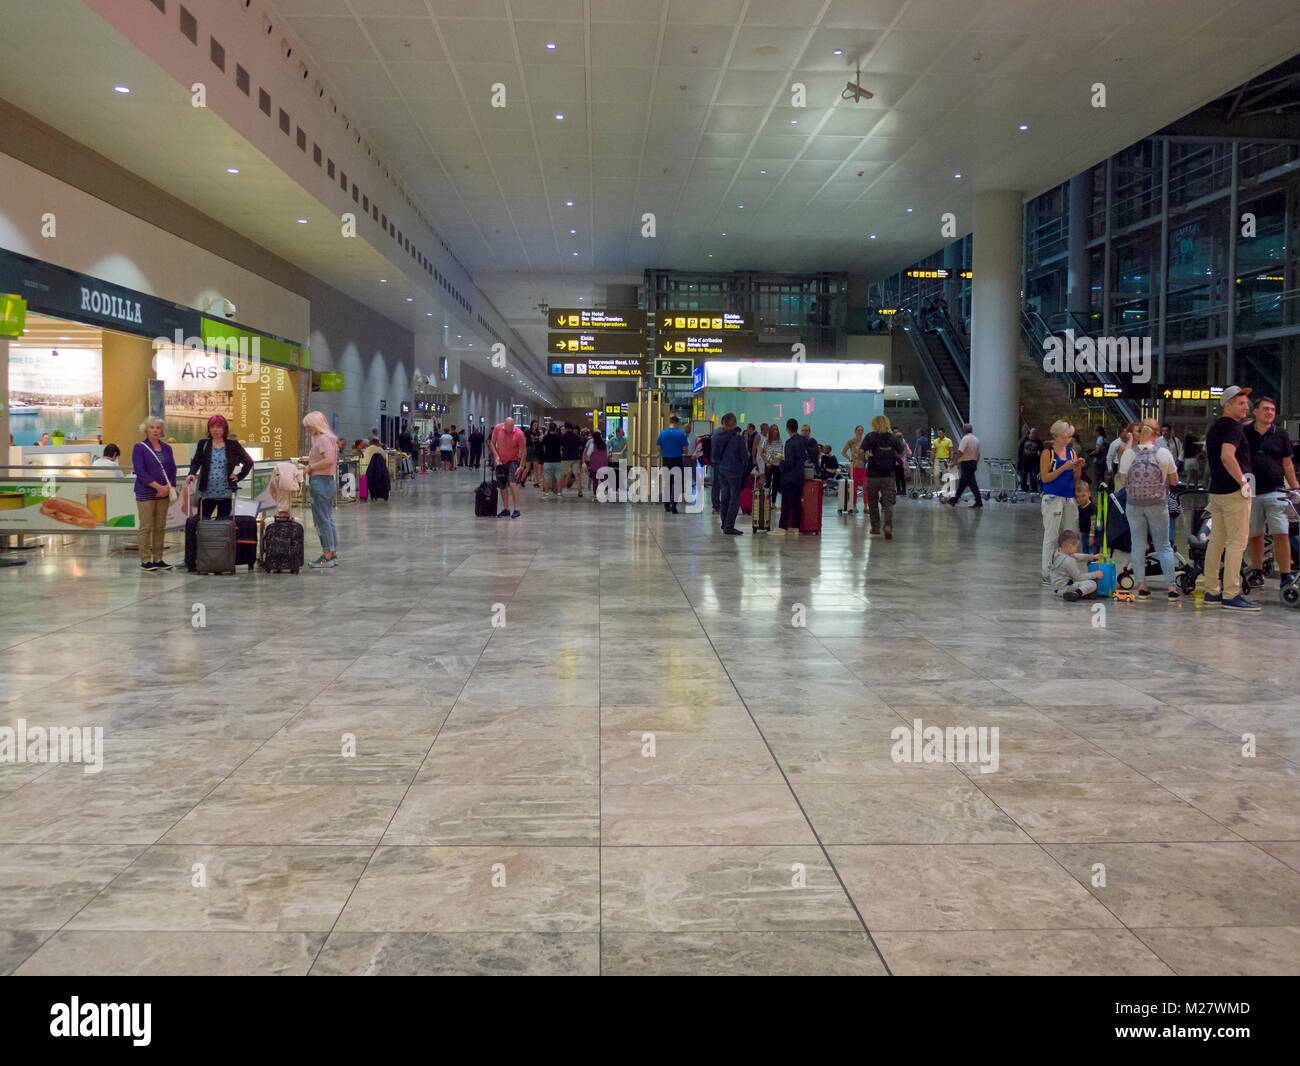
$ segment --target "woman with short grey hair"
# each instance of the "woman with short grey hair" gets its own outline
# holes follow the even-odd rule
[[[172,570],[163,558],[167,514],[174,494],[177,474],[172,448],[161,439],[165,425],[161,417],[152,416],[139,426],[146,438],[134,445],[132,458],[139,522],[138,543],[141,569],[148,572]]]

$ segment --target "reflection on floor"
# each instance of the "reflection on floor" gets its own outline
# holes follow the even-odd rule
[[[1038,584],[1039,515],[1032,504],[952,511],[927,500],[900,504],[894,541],[866,537],[865,520],[827,513],[822,537],[721,537],[711,517],[525,496],[521,520],[473,518],[470,473],[398,484],[391,502],[340,509],[341,567],[298,575],[140,576],[134,561],[76,541],[0,574],[0,726],[102,726],[104,765],[0,764],[0,972],[49,973],[1294,973],[1300,966],[1300,617],[1268,588],[1254,617],[1157,602],[1090,608],[1056,602]],[[925,728],[975,729],[964,762],[925,761]]]

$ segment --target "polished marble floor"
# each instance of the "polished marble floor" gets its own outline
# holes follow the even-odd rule
[[[339,509],[342,567],[299,575],[141,576],[133,558],[78,539],[29,556],[28,567],[0,570],[0,725],[103,727],[103,771],[87,775],[79,764],[0,763],[0,973],[287,973],[1259,974],[1300,971],[1300,617],[1269,588],[1255,617],[1156,602],[1092,609],[1055,601],[1038,584],[1039,519],[1032,504],[953,511],[926,500],[900,503],[893,542],[867,537],[865,520],[827,513],[822,537],[722,537],[708,515],[541,499],[529,488],[521,520],[473,519],[470,474],[441,474],[398,486],[390,502]],[[922,726],[999,729],[998,770],[982,774],[978,762],[895,762],[892,729]]]

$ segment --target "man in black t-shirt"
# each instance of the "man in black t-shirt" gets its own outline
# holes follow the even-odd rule
[[[560,485],[561,494],[568,486],[571,479],[578,488],[578,496],[582,497],[582,485],[579,468],[583,447],[583,441],[576,427],[571,423],[565,422],[565,432],[561,436],[562,459],[563,467]]]
[[[1241,425],[1250,408],[1250,388],[1232,386],[1224,390],[1221,399],[1223,414],[1211,427],[1206,437],[1205,450],[1209,465],[1209,505],[1212,521],[1211,533],[1205,557],[1206,607],[1221,606],[1227,609],[1257,612],[1260,608],[1241,595],[1241,561],[1249,538],[1251,487],[1247,477],[1251,472],[1250,448]],[[1221,561],[1223,569],[1222,586],[1218,575]]]
[[[543,464],[543,489],[542,498],[560,498],[560,482],[562,466],[562,438],[557,424],[551,423],[541,441],[541,448]]]
[[[1276,402],[1270,397],[1260,397],[1255,401],[1253,421],[1243,428],[1251,452],[1251,468],[1256,480],[1250,520],[1251,587],[1261,587],[1264,583],[1263,564],[1264,536],[1272,534],[1275,562],[1278,569],[1282,589],[1294,582],[1289,531],[1290,526],[1285,490],[1298,487],[1293,457],[1293,446],[1286,432],[1276,424]]]

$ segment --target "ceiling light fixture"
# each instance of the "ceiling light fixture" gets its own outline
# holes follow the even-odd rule
[[[1018,128],[1021,132],[1027,131],[1029,127],[1027,124],[1020,124]]]
[[[573,207],[575,203],[571,200],[565,202],[567,207]]]
[[[907,213],[913,213],[913,208],[909,207],[906,209]]]
[[[382,283],[387,283],[387,279],[385,278],[381,278],[380,281]]]
[[[954,174],[954,178],[957,180],[961,180],[963,176],[962,173],[959,172]]]
[[[300,218],[297,220],[299,224],[307,224],[308,220],[304,218]]]
[[[544,47],[548,50],[555,50],[557,46],[554,42],[547,42]]]
[[[869,239],[876,239],[877,235],[873,233],[869,235]]]
[[[836,49],[833,51],[833,55],[838,56],[843,55],[843,49]]]
[[[130,93],[131,91],[129,87],[123,85],[119,85],[114,87],[114,92],[125,95]]]
[[[563,121],[565,117],[563,113],[556,113],[554,118],[558,121]]]
[[[231,167],[227,169],[227,173],[234,175],[240,173],[238,168]]]

